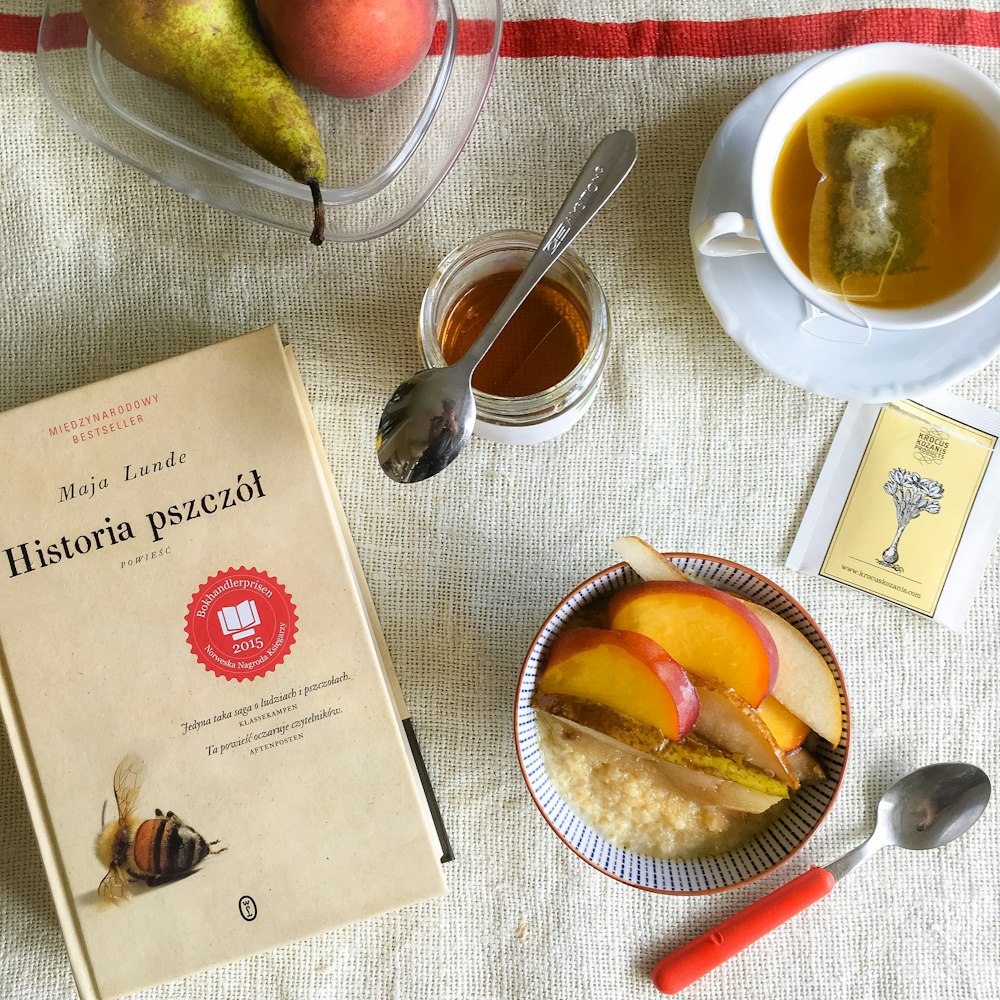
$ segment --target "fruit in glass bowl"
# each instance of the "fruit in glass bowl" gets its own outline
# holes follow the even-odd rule
[[[427,54],[433,36],[437,13],[437,0],[257,0],[257,12],[264,35],[280,62],[293,77],[333,97],[348,98],[371,97],[392,89],[404,81]]]
[[[299,83],[297,88],[317,128],[328,157],[328,174],[321,186],[327,242],[353,242],[378,238],[398,228],[420,210],[451,170],[475,127],[495,72],[502,30],[502,0],[438,0],[436,29],[431,50],[401,85],[369,99],[339,100]],[[241,218],[297,234],[312,234],[312,191],[248,147],[234,132],[185,94],[138,73],[113,58],[88,31],[79,0],[46,0],[39,31],[36,64],[42,88],[54,109],[74,132],[128,165],[193,198]]]

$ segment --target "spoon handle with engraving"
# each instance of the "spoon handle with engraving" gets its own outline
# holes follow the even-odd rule
[[[535,253],[490,320],[457,365],[471,372],[487,352],[500,332],[529,294],[556,261],[608,201],[628,175],[637,158],[637,139],[630,131],[623,130],[604,136],[587,161]]]

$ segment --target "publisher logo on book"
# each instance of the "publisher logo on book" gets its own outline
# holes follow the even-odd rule
[[[211,672],[228,679],[249,680],[272,671],[284,660],[295,640],[297,617],[289,594],[280,582],[255,568],[230,568],[211,577],[194,593],[185,618],[189,646],[197,659]]]

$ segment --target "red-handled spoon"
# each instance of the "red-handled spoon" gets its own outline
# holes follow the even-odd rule
[[[866,841],[826,867],[813,867],[656,962],[651,976],[658,989],[667,995],[679,992],[831,891],[837,881],[882,847],[892,845],[915,851],[939,847],[964,834],[982,816],[992,791],[988,776],[976,766],[957,762],[931,765],[915,770],[890,786],[879,803],[875,830]]]

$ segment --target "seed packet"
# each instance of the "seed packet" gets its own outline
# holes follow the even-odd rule
[[[790,568],[832,579],[912,610],[956,630],[961,629],[1000,528],[1000,462],[994,461],[1000,429],[1000,414],[943,392],[886,404],[848,404],[786,562]]]

